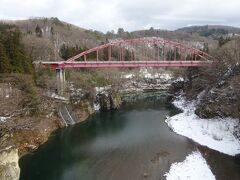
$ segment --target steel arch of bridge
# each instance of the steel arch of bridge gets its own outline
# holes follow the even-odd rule
[[[64,61],[45,62],[41,62],[42,65],[49,68],[100,68],[119,67],[117,68],[126,67],[190,67],[207,66],[211,66],[214,59],[213,57],[199,49],[177,42],[172,41],[159,38],[137,38],[135,39],[118,40],[116,41],[107,43],[85,51]],[[104,60],[99,57],[101,50],[107,52],[107,59]],[[118,54],[117,57],[112,57],[112,51],[117,49]],[[127,50],[130,58],[125,60],[124,52],[125,54]],[[92,54],[95,54],[95,58],[90,60],[89,56]],[[135,57],[139,54],[144,54],[139,58]],[[149,49],[152,49],[152,54],[149,54]],[[135,49],[142,48],[140,52]],[[143,45],[145,46],[138,46]]]

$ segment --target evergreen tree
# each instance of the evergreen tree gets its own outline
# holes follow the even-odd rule
[[[204,52],[209,53],[209,50],[208,43],[204,43],[203,46],[204,46],[203,49]]]
[[[218,40],[219,47],[221,47],[224,43],[224,39],[222,35]]]
[[[11,71],[11,66],[9,62],[8,58],[6,54],[4,46],[0,43],[0,73],[10,73]]]
[[[35,29],[35,32],[37,37],[42,37],[42,31],[38,24],[37,25]]]
[[[117,34],[120,36],[124,34],[124,29],[122,28],[118,28]]]
[[[85,47],[81,47],[77,45],[74,47],[69,47],[64,44],[63,44],[60,49],[60,56],[65,60],[66,60],[71,57],[76,55],[86,50],[88,49]],[[96,55],[94,53],[90,53],[92,54],[88,55],[89,58],[96,58]],[[82,58],[81,60],[83,60]]]
[[[4,49],[5,54],[8,60],[8,66],[10,66],[11,67],[4,71],[6,72],[25,73],[32,73],[32,64],[31,59],[26,53],[24,50],[24,47],[22,43],[21,42],[21,33],[17,30],[13,31],[5,31],[1,32],[0,41],[2,44],[2,49]],[[6,61],[2,61],[1,59],[1,65],[6,64]],[[2,69],[1,73],[3,71]]]
[[[131,52],[129,50],[125,50],[124,59],[124,60],[129,61],[131,60]]]
[[[51,27],[51,35],[53,36],[55,34],[54,29],[55,28]]]
[[[229,37],[224,38],[222,35],[218,40],[219,46],[220,47],[227,43],[227,42],[231,40]]]

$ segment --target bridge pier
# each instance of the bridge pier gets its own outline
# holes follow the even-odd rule
[[[64,68],[56,68],[57,85],[57,94],[62,95],[63,95],[65,88],[65,72]]]

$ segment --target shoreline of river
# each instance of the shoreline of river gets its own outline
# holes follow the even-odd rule
[[[196,105],[199,103],[199,96],[197,100],[193,100],[187,101],[184,96],[178,95],[172,103],[175,107],[180,109],[183,111],[178,114],[171,117],[168,117],[165,121],[171,130],[177,134],[188,138],[199,144],[204,147],[223,153],[230,156],[239,156],[240,150],[240,142],[234,134],[235,127],[238,125],[238,119],[226,118],[202,119],[195,114]],[[183,162],[177,162],[172,164],[169,171],[165,175],[167,180],[180,179],[186,179],[186,177],[190,177],[196,179],[202,179],[215,180],[217,174],[212,174],[212,169],[207,162],[205,158],[206,154],[198,150],[198,151],[188,155]],[[197,168],[192,169],[192,166],[197,167]],[[201,169],[201,171],[198,170]]]
[[[223,118],[203,119],[197,116],[195,112],[197,100],[187,101],[184,97],[180,96],[173,101],[173,105],[178,108],[182,110],[183,112],[171,117],[167,118],[165,121],[168,125],[171,130],[178,134],[186,137],[202,145],[220,152],[231,156],[235,156],[240,154],[240,141],[235,137],[234,132],[235,128],[238,124],[238,120],[231,118]]]

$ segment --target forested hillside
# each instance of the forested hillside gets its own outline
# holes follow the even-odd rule
[[[85,50],[94,47],[99,44],[106,41],[104,34],[100,32],[91,30],[87,30],[65,22],[61,21],[57,18],[36,18],[32,19],[13,21],[2,21],[1,24],[5,25],[9,24],[12,26],[18,27],[19,30],[22,34],[22,41],[25,46],[26,52],[31,56],[34,61],[54,61],[64,59],[68,56],[68,57],[80,52],[81,50]]]

